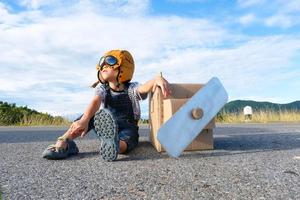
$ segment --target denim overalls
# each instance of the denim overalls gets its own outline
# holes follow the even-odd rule
[[[130,151],[135,148],[138,144],[139,135],[138,132],[139,128],[137,124],[139,122],[133,118],[134,116],[132,103],[129,97],[128,92],[129,83],[126,83],[123,91],[114,91],[110,88],[108,84],[105,85],[106,94],[104,107],[110,110],[114,116],[117,121],[118,125],[118,130],[119,138],[127,143],[127,149],[126,153]],[[88,132],[89,131],[94,128],[94,117],[93,116],[89,122]],[[79,120],[82,116],[75,120]]]

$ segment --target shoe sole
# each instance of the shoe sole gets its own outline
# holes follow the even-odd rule
[[[118,152],[118,148],[115,139],[118,133],[117,131],[118,129],[116,121],[110,111],[106,109],[101,109],[95,114],[94,121],[95,131],[101,142],[100,149],[100,154],[103,160],[109,161],[113,161],[117,159]]]

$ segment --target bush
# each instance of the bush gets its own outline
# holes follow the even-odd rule
[[[50,115],[47,113],[40,113],[34,110],[27,108],[27,106],[23,107],[18,107],[14,104],[9,104],[5,102],[0,101],[0,125],[2,126],[15,125],[67,125],[71,122],[61,117],[54,117]]]

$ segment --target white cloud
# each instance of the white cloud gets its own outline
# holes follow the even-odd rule
[[[67,15],[52,16],[48,17],[39,11],[27,11],[16,14],[12,14],[7,11],[6,15],[14,16],[17,20],[13,21],[6,21],[0,30],[0,75],[0,92],[5,96],[13,96],[17,98],[27,99],[27,103],[37,109],[46,110],[50,113],[72,112],[76,106],[76,112],[84,110],[82,102],[79,107],[79,101],[83,102],[87,98],[87,94],[80,91],[81,95],[74,93],[68,101],[64,96],[74,92],[69,88],[76,85],[84,91],[85,87],[88,91],[88,85],[96,80],[95,65],[102,53],[109,49],[118,48],[129,49],[133,54],[137,64],[136,77],[140,82],[151,78],[161,69],[157,66],[145,70],[151,74],[145,74],[144,66],[156,60],[165,57],[167,53],[180,48],[188,48],[192,46],[212,46],[221,42],[226,35],[226,31],[205,20],[197,19],[191,20],[187,18],[171,17],[142,17],[139,13],[142,8],[134,1],[128,4],[123,5],[124,14],[131,8],[137,7],[141,9],[131,9],[129,17],[101,15],[93,10],[85,10],[89,7],[80,8],[82,4],[72,7],[77,10]],[[45,103],[46,98],[55,99],[51,106]],[[72,106],[59,109],[67,101]],[[134,11],[137,11],[138,17],[134,17]],[[23,23],[24,18],[29,19],[27,23]],[[73,98],[79,99],[74,103]],[[50,89],[45,89],[46,84]],[[110,5],[116,2],[112,1]],[[80,96],[86,98],[78,98]]]
[[[278,27],[284,29],[299,25],[300,17],[299,13],[300,9],[300,0],[287,1],[285,0],[275,0],[271,2],[263,0],[238,0],[238,7],[243,8],[251,9],[251,12],[257,16],[254,20],[253,15],[245,15],[239,18],[239,22],[242,24],[247,25],[254,21],[270,27]]]
[[[260,5],[264,3],[266,1],[264,0],[238,0],[238,5],[241,7],[246,8],[248,7]]]
[[[299,38],[279,36],[275,37],[249,38],[229,31],[208,20],[202,19],[193,19],[174,16],[162,17],[155,17],[143,14],[147,9],[148,3],[137,1],[112,1],[103,1],[103,5],[95,5],[93,1],[80,1],[69,9],[67,13],[61,14],[61,10],[54,10],[51,15],[47,15],[38,9],[34,11],[25,11],[14,15],[4,6],[0,7],[5,18],[0,28],[0,91],[1,97],[14,101],[21,101],[35,109],[55,114],[69,114],[83,112],[93,94],[93,90],[87,87],[96,80],[96,74],[95,65],[102,53],[110,49],[120,48],[129,50],[133,55],[136,61],[135,81],[145,82],[161,71],[170,82],[199,82],[204,83],[214,76],[218,76],[223,82],[232,98],[249,95],[244,93],[245,88],[254,96],[272,88],[273,81],[287,81],[290,77],[283,76],[280,69],[289,66],[290,59],[300,47]],[[120,14],[105,13],[99,12],[103,10],[110,11],[115,4],[120,4]],[[142,104],[145,113],[147,108],[147,101]],[[94,8],[98,6],[102,6],[98,13]],[[250,23],[251,19],[244,19],[244,23]]]
[[[256,18],[254,14],[248,14],[241,16],[239,19],[239,23],[241,23],[243,25],[248,25],[254,22],[255,22]]]
[[[0,3],[0,27],[4,27],[6,23],[7,24],[10,24],[16,21],[18,19],[16,19],[17,17],[9,13],[9,10],[7,6],[1,2]]]
[[[149,8],[149,0],[142,0],[144,1],[136,0],[129,0],[131,1],[123,0],[124,1],[116,0],[108,0],[108,2],[114,2],[114,3],[111,7],[112,12],[121,13],[122,13],[126,15],[130,15],[134,14],[135,15],[140,14],[138,15],[143,15],[148,12]]]
[[[288,1],[279,0],[275,3],[276,7],[277,5],[275,14],[265,18],[264,21],[265,25],[274,27],[289,28],[296,25],[300,24],[299,20],[300,20],[299,10],[300,12],[300,0]]]
[[[207,0],[167,0],[168,2],[181,3],[201,3],[209,1]]]
[[[274,91],[274,87],[282,86],[289,82],[294,83],[300,75],[300,71],[292,71],[289,73],[285,73],[290,65],[291,59],[300,48],[300,39],[289,38],[285,37],[264,37],[262,38],[255,38],[234,48],[226,49],[204,49],[194,48],[176,51],[170,54],[159,62],[149,64],[157,66],[164,66],[163,72],[168,79],[172,82],[183,82],[204,83],[208,81],[211,77],[216,76],[222,80],[229,93],[230,99],[236,99],[245,96],[249,96],[262,95],[264,98],[266,93],[273,93],[274,97],[270,100],[280,98],[285,101],[299,99],[300,95],[294,95],[293,90],[298,90],[295,86],[286,89],[287,95],[283,96],[279,95]]]
[[[287,15],[277,14],[279,15],[275,15],[265,19],[265,24],[268,26],[275,26],[284,28],[288,28],[292,26],[294,24],[293,20],[296,20],[291,17]]]
[[[48,12],[48,14],[54,12],[55,15],[59,14],[60,15],[65,15],[71,12],[81,12],[85,11],[88,12],[92,11],[98,13],[102,15],[115,16],[119,16],[144,15],[149,9],[149,0],[142,0],[144,1],[136,0],[70,0],[66,1],[54,0],[19,0],[19,5],[25,7],[30,10],[44,10]]]
[[[24,6],[30,9],[38,9],[43,6],[52,5],[58,2],[58,0],[20,0],[19,3],[22,6]]]
[[[281,5],[279,6],[281,6],[280,10],[285,13],[289,13],[298,12],[300,11],[300,0],[296,0],[290,1],[280,0]]]

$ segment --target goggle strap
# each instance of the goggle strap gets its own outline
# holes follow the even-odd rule
[[[95,82],[89,87],[94,88],[101,82],[99,80]]]

